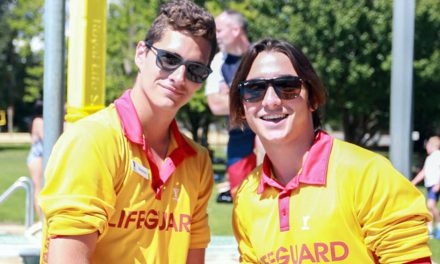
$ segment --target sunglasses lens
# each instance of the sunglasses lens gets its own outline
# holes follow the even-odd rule
[[[207,78],[211,71],[208,67],[202,64],[193,62],[185,62],[181,57],[169,52],[162,50],[157,49],[158,52],[157,57],[159,64],[160,68],[167,71],[174,71],[183,64],[185,64],[187,68],[186,75],[189,80],[197,83],[201,83]]]
[[[192,62],[188,63],[187,64],[187,78],[192,81],[196,83],[201,83],[208,77],[210,73],[210,69],[206,66],[202,64],[194,63],[190,63]]]
[[[244,101],[249,102],[256,102],[262,100],[265,94],[266,88],[266,82],[263,80],[250,80],[252,81],[245,82],[240,85],[240,90]]]
[[[172,71],[176,69],[181,65],[183,60],[179,57],[174,54],[162,50],[158,50],[157,58],[162,69],[169,71]]]
[[[271,79],[260,79],[245,81],[239,84],[240,92],[243,100],[247,102],[256,102],[261,101],[264,97],[269,84],[272,84],[278,97],[281,99],[293,99],[299,96],[301,89],[302,85],[302,81],[299,77],[295,76],[284,76]]]
[[[299,96],[299,92],[300,94],[302,82],[300,78],[293,76],[289,77],[276,79],[273,82],[274,86],[276,89],[277,94],[280,98],[281,99],[293,99]]]

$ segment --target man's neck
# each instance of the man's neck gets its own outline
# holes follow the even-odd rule
[[[145,121],[141,121],[145,143],[147,143],[147,145],[152,151],[155,157],[156,163],[159,164],[166,158],[167,153],[171,138],[171,130],[170,125],[173,120],[166,117],[161,118],[162,115],[152,113],[154,114],[148,114],[148,118],[145,119]]]
[[[143,134],[150,146],[154,146],[154,142],[165,142],[169,141],[169,132],[171,123],[175,117],[175,113],[168,111],[164,109],[160,109],[150,104],[149,100],[139,87],[134,87],[131,94],[131,98],[143,130]]]
[[[293,179],[299,172],[302,168],[307,157],[309,151],[313,143],[314,136],[312,131],[312,133],[305,133],[293,141],[288,143],[286,142],[282,144],[274,144],[270,142],[265,142],[262,138],[262,142],[267,154],[272,162],[272,168],[275,176],[281,183],[285,185]]]
[[[230,47],[226,50],[227,53],[236,56],[242,56],[248,49],[250,45],[250,43],[247,37],[241,37]]]

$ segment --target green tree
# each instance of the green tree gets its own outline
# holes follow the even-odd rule
[[[207,105],[203,89],[199,89],[195,94],[189,103],[183,106],[179,111],[177,117],[178,119],[185,129],[189,130],[193,139],[198,142],[205,146],[209,145],[208,144],[208,137],[209,125],[216,119],[210,112]]]
[[[35,49],[38,43],[42,43],[43,34],[42,23],[42,12],[43,0],[26,1],[6,0],[0,2],[0,25],[2,29],[0,36],[0,78],[3,80],[0,84],[0,108],[10,107],[15,110],[16,124],[26,130],[26,125],[23,121],[23,116],[28,114],[29,104],[42,96],[42,51]]]
[[[2,29],[0,36],[0,78],[3,80],[0,84],[0,108],[3,109],[14,104],[16,94],[15,92],[19,86],[20,74],[23,74],[23,65],[19,63],[18,55],[15,50],[13,42],[17,34],[10,26],[9,21],[10,11],[13,7],[12,1],[4,1],[0,3],[0,26]]]
[[[415,145],[415,150],[425,155],[423,140],[435,134],[440,135],[440,2],[436,0],[423,0],[417,2],[415,27],[414,62],[414,120],[414,130],[419,131],[421,135],[421,140],[417,141]]]
[[[225,1],[207,1],[207,5],[214,10],[227,7],[235,9],[243,13],[249,21],[249,34],[252,40],[270,37],[285,39],[299,46],[312,62],[327,88],[329,97],[324,110],[324,122],[333,129],[343,129],[346,140],[362,145],[373,146],[377,143],[381,135],[389,131],[389,120],[392,26],[392,1],[366,0],[285,0],[273,1],[253,0]],[[440,2],[436,0],[418,0],[416,9],[414,71],[415,76],[414,87],[415,114],[414,123],[415,129],[430,134],[440,132],[438,113],[440,105],[439,81],[440,53],[440,21]]]
[[[285,39],[298,45],[311,60],[328,89],[329,99],[324,111],[326,124],[333,128],[344,130],[347,140],[364,145],[374,145],[381,133],[387,133],[389,120],[392,19],[392,1],[366,0],[281,0],[275,1],[253,0],[195,0],[216,15],[226,8],[233,8],[243,13],[249,20],[248,32],[252,41],[268,36]],[[0,76],[3,80],[0,84],[0,108],[13,107],[17,110],[17,117],[26,113],[26,103],[42,97],[42,50],[34,50],[32,44],[43,40],[42,17],[43,0],[26,1],[4,0],[0,2]],[[423,138],[440,132],[439,110],[440,92],[440,2],[436,0],[418,0],[416,12],[414,62],[414,129],[420,131]],[[158,6],[166,0],[149,0],[135,1],[122,0],[110,2],[108,14],[106,100],[107,105],[119,96],[124,89],[131,87],[137,72],[133,59],[136,43],[143,38],[157,12]],[[179,114],[178,119],[194,135],[200,135],[200,141],[204,141],[208,122],[219,120],[211,116],[202,89]]]

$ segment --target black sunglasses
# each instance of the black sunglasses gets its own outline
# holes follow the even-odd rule
[[[257,102],[262,101],[264,97],[266,92],[269,85],[272,85],[277,95],[281,99],[293,99],[299,96],[304,81],[297,76],[280,76],[275,78],[265,79],[253,79],[240,82],[238,85],[242,99],[246,102]]]
[[[193,61],[189,61],[185,60],[178,54],[164,50],[156,48],[150,42],[145,42],[145,45],[150,49],[155,51],[156,55],[156,64],[160,69],[165,71],[172,72],[178,68],[182,65],[186,65],[186,77],[191,81],[198,83],[202,83],[209,75],[213,71],[209,67],[201,63]]]

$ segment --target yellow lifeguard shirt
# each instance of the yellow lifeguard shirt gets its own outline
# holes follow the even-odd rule
[[[351,263],[403,263],[429,256],[431,252],[427,244],[428,234],[426,223],[432,219],[426,207],[424,196],[405,178],[395,170],[386,158],[357,146],[332,138],[321,130],[317,135],[301,172],[284,187],[272,176],[270,159],[266,156],[262,165],[255,169],[242,184],[234,201],[233,218],[234,233],[239,245],[241,263]]]
[[[102,111],[74,123],[60,138],[54,148],[46,169],[46,184],[40,196],[40,203],[46,218],[44,229],[44,242],[42,252],[42,262],[46,261],[48,245],[51,237],[89,234],[98,231],[99,235],[92,261],[94,263],[185,263],[189,248],[206,248],[210,240],[210,233],[208,225],[207,205],[213,186],[213,173],[208,151],[180,133],[174,120],[171,126],[172,138],[166,159],[160,169],[154,162],[147,144],[144,139],[140,123],[128,92]]]

